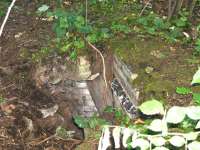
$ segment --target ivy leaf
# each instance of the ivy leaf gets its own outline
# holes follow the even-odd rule
[[[191,89],[183,87],[176,87],[176,93],[184,95],[186,95],[192,92]]]
[[[169,140],[170,144],[171,144],[176,147],[182,147],[185,143],[185,139],[183,137],[179,136],[174,136]]]
[[[196,140],[198,136],[198,133],[194,132],[191,132],[184,135],[184,136],[187,140],[188,141]]]
[[[188,144],[188,150],[199,150],[200,146],[200,142],[196,141],[191,142],[193,143]]]
[[[200,120],[200,106],[189,106],[191,107],[187,107],[186,110],[187,115],[190,119],[195,120]]]
[[[137,139],[133,141],[132,141],[130,145],[133,147],[131,148],[137,148],[138,146],[141,150],[145,150],[149,149],[150,144],[149,141],[146,140],[141,138],[139,138]]]
[[[175,106],[173,107],[172,107],[168,110],[166,118],[166,121],[169,123],[177,124],[183,121],[185,117],[185,109],[181,107]]]
[[[75,124],[79,126],[78,127],[82,128],[86,128],[89,127],[88,120],[87,119],[80,116],[75,116],[74,119]]]
[[[152,121],[150,125],[151,126],[146,127],[149,129],[155,132],[161,132],[162,130],[162,120],[158,119],[156,119]]]
[[[191,83],[191,85],[200,84],[200,67],[195,74],[194,73],[193,79]]]
[[[153,145],[159,147],[165,145],[166,141],[163,137],[152,137],[149,139]]]
[[[200,104],[200,93],[195,93],[191,94],[193,95],[193,100],[198,104]]]
[[[170,150],[168,148],[164,147],[156,147],[152,150]]]
[[[144,114],[147,115],[153,115],[160,114],[164,114],[164,108],[162,103],[157,100],[153,99],[152,100],[144,102],[143,104],[139,106],[140,111]]]

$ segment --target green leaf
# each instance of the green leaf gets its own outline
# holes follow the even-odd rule
[[[154,146],[158,146],[159,147],[165,145],[166,141],[163,137],[152,137],[149,139]]]
[[[194,73],[193,79],[191,83],[191,85],[198,84],[200,84],[200,67],[195,74]]]
[[[115,112],[115,117],[118,119],[122,119],[123,115],[123,113],[121,109],[116,109]]]
[[[71,52],[70,55],[70,59],[74,61],[77,59],[77,52],[75,50]]]
[[[84,48],[85,44],[83,40],[79,39],[75,41],[74,40],[74,44],[75,48],[79,49]]]
[[[149,143],[150,142],[146,140],[141,138],[139,138],[137,139],[133,141],[132,141],[130,145],[133,147],[131,148],[137,148],[138,147],[142,150],[148,150],[150,145]]]
[[[173,107],[172,107],[168,110],[166,118],[166,121],[169,123],[177,124],[183,121],[185,117],[185,109],[183,107],[175,106]]]
[[[75,124],[78,125],[79,128],[88,128],[89,127],[88,120],[87,119],[80,116],[75,116],[74,119]]]
[[[185,139],[183,137],[179,136],[174,136],[169,140],[170,144],[171,144],[176,147],[182,147],[185,143]]]
[[[190,88],[180,87],[176,87],[176,93],[185,95],[191,93],[192,92]]]
[[[162,130],[162,120],[158,119],[156,119],[152,121],[150,125],[151,126],[146,127],[152,131],[157,132],[161,132]]]
[[[191,132],[184,135],[184,136],[187,140],[188,141],[192,141],[197,139],[198,135],[199,134],[195,132]]]
[[[140,111],[144,114],[147,115],[153,115],[160,114],[164,114],[164,108],[162,103],[157,100],[153,99],[152,100],[144,102],[143,104],[139,106]]]
[[[36,10],[38,11],[36,12],[43,13],[41,12],[46,12],[49,8],[49,6],[44,4]]]
[[[96,116],[93,117],[89,118],[88,123],[90,128],[96,128],[97,126],[101,126],[109,124],[106,122],[106,120],[99,118]]]
[[[187,115],[190,119],[195,120],[200,120],[200,106],[189,106],[191,107],[187,107],[186,110]]]
[[[90,34],[87,36],[87,40],[92,43],[96,43],[98,40],[97,35],[93,33],[94,34]]]
[[[104,112],[106,112],[110,113],[114,112],[114,108],[111,106],[107,106],[104,110]]]
[[[188,144],[188,150],[199,150],[200,146],[200,142],[196,141],[192,141],[194,142]]]
[[[193,94],[193,98],[194,102],[200,105],[200,93],[193,93],[192,96]]]
[[[69,50],[69,49],[72,44],[73,43],[68,43],[70,44],[67,44],[60,48],[61,51],[64,52],[70,51]]]

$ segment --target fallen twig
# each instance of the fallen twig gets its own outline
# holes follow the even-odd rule
[[[0,29],[0,37],[1,37],[4,27],[7,21],[10,14],[11,10],[14,5],[16,1],[17,0],[12,0],[12,2],[8,8],[6,15]]]
[[[60,137],[55,134],[52,135],[38,142],[35,140],[32,141],[26,144],[35,146],[43,144],[45,142],[54,138],[58,138],[59,140],[68,141],[72,141],[76,143],[80,143],[81,141],[82,140],[72,139],[73,138],[65,139]]]
[[[150,3],[151,0],[148,0],[148,1],[145,5],[141,11],[139,15],[140,17],[142,15],[144,11]]]
[[[103,56],[103,55],[100,50],[99,50],[92,44],[88,41],[89,46],[93,49],[98,53],[99,53],[99,54],[101,57],[103,65],[103,76],[106,87],[107,89],[108,86],[106,76],[106,71],[105,60]]]

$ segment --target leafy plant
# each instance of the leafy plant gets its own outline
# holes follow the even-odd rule
[[[131,32],[130,28],[129,27],[129,26],[122,24],[118,24],[120,23],[113,22],[111,26],[111,30],[112,29],[114,33],[121,32],[126,33],[126,34]]]
[[[114,117],[119,124],[122,125],[129,126],[131,123],[131,118],[126,114],[121,110],[123,109],[118,108],[114,108],[111,106],[109,106],[105,108],[104,112],[110,113],[114,113]]]
[[[190,88],[182,87],[176,87],[176,93],[179,94],[186,95],[192,93],[192,92]]]
[[[152,99],[152,100],[144,102],[143,104],[139,106],[139,109],[143,114],[147,115],[151,115],[164,114],[164,108],[162,103],[154,99]]]
[[[58,127],[57,127],[55,136],[56,135],[58,137],[65,139],[72,138],[74,135],[75,131],[68,131],[64,128],[60,126]]]
[[[83,117],[79,116],[75,116],[74,119],[75,124],[79,127],[82,128],[93,128],[93,129],[97,127],[100,127],[107,124],[109,123],[107,121],[96,116],[95,116],[88,118]]]
[[[168,111],[165,109],[163,114],[159,113],[162,107],[164,109],[162,105],[159,101],[155,100],[151,100],[143,103],[138,107],[144,114],[148,116],[154,114],[159,114],[164,117],[161,119],[154,118],[149,125],[144,124],[142,128],[147,128],[153,132],[143,133],[137,129],[137,125],[135,125],[135,128],[127,128],[120,126],[104,126],[103,133],[100,139],[99,144],[99,150],[106,149],[111,145],[110,140],[110,135],[112,135],[114,140],[114,144],[115,148],[120,148],[120,139],[122,139],[122,143],[123,147],[128,148],[139,148],[143,150],[147,150],[153,148],[153,150],[167,150],[172,147],[174,149],[183,148],[191,150],[195,150],[199,149],[200,143],[198,139],[200,132],[195,130],[200,128],[200,107],[198,106],[183,107],[175,106],[171,107]],[[195,126],[193,126],[193,131],[187,132],[170,132],[172,127],[178,128],[181,123],[188,120],[188,119],[192,121]],[[154,105],[159,106],[157,110]],[[154,111],[149,111],[152,107]],[[173,124],[173,126],[169,125]],[[149,110],[148,107],[146,107],[149,106]]]
[[[196,104],[200,105],[200,93],[193,93],[192,96],[193,94],[193,99]]]
[[[193,76],[193,78],[191,84],[192,85],[200,84],[200,67]]]

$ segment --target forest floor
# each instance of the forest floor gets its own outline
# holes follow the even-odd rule
[[[67,141],[55,138],[52,137],[59,122],[59,117],[51,117],[44,120],[38,110],[49,105],[53,105],[52,97],[50,97],[36,87],[33,78],[33,73],[35,70],[36,64],[22,56],[25,49],[31,52],[36,51],[47,44],[47,39],[53,37],[52,26],[50,22],[43,21],[36,16],[34,14],[38,6],[33,2],[28,4],[18,1],[10,16],[5,28],[3,35],[0,40],[0,101],[4,101],[0,106],[0,149],[5,150],[72,150],[76,145],[81,143],[82,139],[82,131],[73,125],[73,119],[69,120],[69,126],[73,129],[77,130],[78,133],[74,139]],[[190,87],[190,83],[193,75],[197,68],[200,61],[192,56],[192,49],[187,47],[183,47],[179,45],[171,45],[159,39],[150,37],[138,38],[133,34],[126,37],[117,37],[108,42],[106,47],[117,54],[124,62],[132,68],[134,72],[138,74],[138,78],[132,83],[141,90],[141,99],[148,99],[152,97],[161,98],[165,99],[166,104],[173,105],[179,105],[183,106],[192,104],[192,99],[191,95],[183,96],[176,94],[175,90],[177,86],[183,86]],[[30,133],[29,129],[32,124],[34,125],[34,131]],[[193,88],[194,91],[199,92],[199,88]],[[93,142],[94,148],[97,143]],[[68,117],[67,113],[64,117]],[[3,18],[0,18],[1,23]]]

